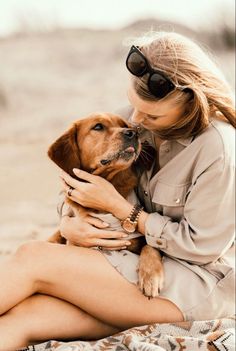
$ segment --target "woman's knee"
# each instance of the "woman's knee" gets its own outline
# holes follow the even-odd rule
[[[18,261],[27,263],[31,264],[37,260],[39,257],[39,259],[43,257],[43,255],[45,259],[45,253],[48,248],[49,243],[42,241],[30,241],[25,243],[18,247],[18,248],[13,256],[13,259],[15,259]]]
[[[68,245],[62,245],[39,241],[31,241],[20,246],[13,257],[14,262],[18,265],[22,267],[36,284],[38,292],[45,293],[44,289],[49,286],[56,284],[57,281],[61,281],[63,274],[70,277],[70,273],[77,272],[77,274],[82,274],[86,273],[93,262],[97,262],[94,256],[99,254],[94,250]],[[61,275],[57,273],[61,271]]]
[[[55,259],[56,255],[55,248],[56,244],[54,244],[42,241],[30,241],[21,245],[11,259],[13,265],[15,265],[19,271],[23,272],[24,279],[33,284],[33,288],[34,293],[39,292],[42,286],[46,282],[48,282],[50,277],[56,268],[56,264],[50,264],[53,262],[61,262]]]

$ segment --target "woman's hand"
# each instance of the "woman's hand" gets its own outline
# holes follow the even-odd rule
[[[86,181],[87,182],[83,182],[73,178],[69,175],[67,173],[63,172],[61,177],[63,181],[63,187],[66,195],[73,201],[79,204],[84,207],[107,212],[111,213],[121,220],[127,217],[131,211],[133,206],[117,192],[113,185],[103,178],[99,176],[88,173],[84,171],[77,169],[73,170],[77,177]],[[68,194],[69,187],[73,188]]]
[[[105,230],[103,229],[108,227],[108,225],[100,220],[89,215],[83,217],[78,215],[75,217],[63,216],[60,225],[60,229],[61,235],[65,238],[72,244],[84,247],[94,247],[98,246],[106,249],[113,250],[119,250],[127,248],[130,243],[127,240],[123,239],[129,235],[120,232]]]

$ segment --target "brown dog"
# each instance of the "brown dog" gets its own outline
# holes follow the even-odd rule
[[[137,185],[138,179],[133,164],[137,159],[141,150],[141,144],[139,139],[137,130],[130,127],[127,122],[119,116],[110,114],[94,114],[84,119],[81,119],[73,124],[71,128],[67,131],[52,144],[48,151],[49,157],[62,169],[74,178],[73,168],[79,168],[86,171],[100,176],[106,179],[112,183],[116,189],[123,197],[127,198]],[[145,296],[156,297],[163,283],[163,269],[161,261],[161,256],[158,250],[146,245],[145,236],[127,240],[131,241],[131,245],[126,248],[130,251],[140,254],[139,269],[139,285]],[[78,211],[81,217],[87,210],[66,197],[65,202],[67,202],[72,210],[71,215],[75,215]],[[65,243],[65,239],[57,231],[49,240],[50,242]]]

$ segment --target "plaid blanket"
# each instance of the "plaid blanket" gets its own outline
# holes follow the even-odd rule
[[[193,351],[197,350],[202,351],[235,351],[235,317],[230,317],[222,319],[205,321],[184,322],[171,324],[155,324],[132,328],[109,337],[104,338],[96,341],[82,341],[64,342],[52,340],[44,343],[22,349],[20,351],[93,351],[120,351],[124,350],[139,351]]]

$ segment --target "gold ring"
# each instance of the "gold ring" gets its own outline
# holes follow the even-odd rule
[[[69,190],[68,188],[67,194],[69,197],[72,196],[72,191],[75,189],[73,187],[69,187]]]

